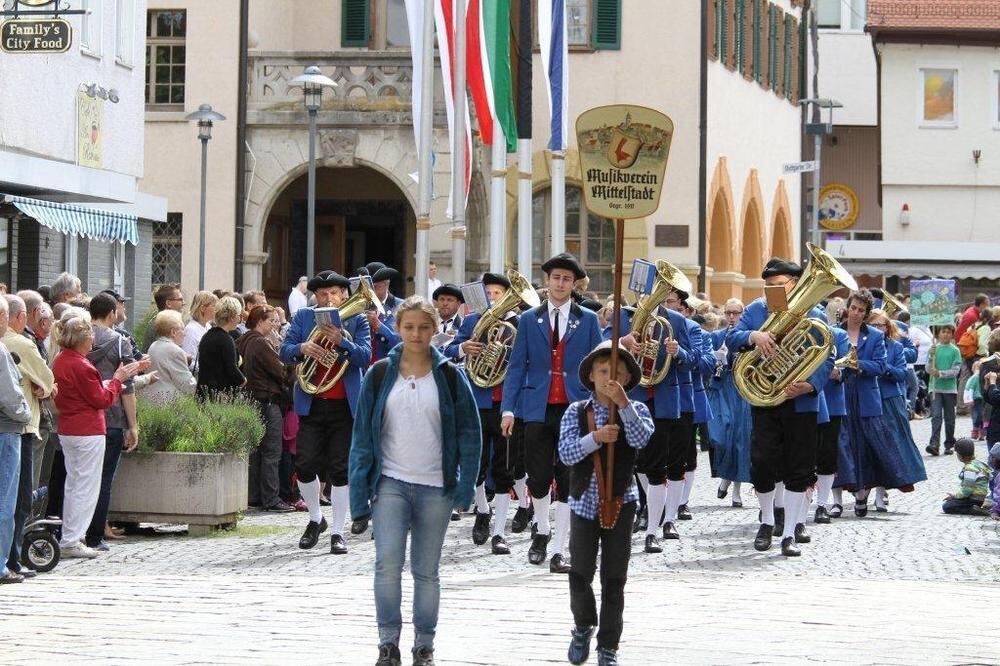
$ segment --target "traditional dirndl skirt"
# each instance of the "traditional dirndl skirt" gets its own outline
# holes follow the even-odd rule
[[[722,376],[717,393],[717,401],[712,403],[713,417],[709,422],[709,431],[714,447],[712,452],[716,477],[732,481],[750,482],[750,441],[752,422],[750,405],[738,391],[735,385],[732,372],[727,369]]]

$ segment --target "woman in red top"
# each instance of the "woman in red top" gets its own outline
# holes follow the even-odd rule
[[[140,372],[139,362],[120,366],[106,385],[102,380],[100,373],[86,357],[93,347],[94,333],[88,318],[76,313],[69,313],[54,332],[61,350],[54,360],[52,369],[59,391],[53,395],[59,412],[57,425],[66,468],[61,546],[62,557],[91,558],[97,556],[97,551],[86,546],[82,540],[92,519],[100,489],[106,435],[105,410],[114,404],[122,390],[122,382]]]

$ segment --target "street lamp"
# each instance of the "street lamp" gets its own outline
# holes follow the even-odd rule
[[[314,276],[315,232],[315,145],[317,115],[322,103],[322,96],[324,87],[336,87],[336,82],[322,74],[318,66],[314,65],[306,68],[303,74],[288,82],[291,87],[302,86],[304,95],[304,101],[309,117],[309,153],[308,176],[307,211],[307,248],[306,275]]]
[[[833,132],[833,108],[843,108],[843,105],[838,101],[827,98],[809,98],[799,100],[799,104],[805,107],[811,105],[814,110],[814,118],[816,122],[805,121],[805,134],[814,136],[814,154],[813,158],[816,163],[816,168],[813,172],[812,183],[812,203],[811,232],[812,244],[821,247],[819,232],[819,195],[821,184],[821,149],[823,136]],[[821,122],[821,109],[828,109],[827,123]]]
[[[201,161],[201,188],[200,211],[199,271],[198,286],[199,291],[204,290],[206,243],[205,237],[206,233],[206,188],[207,166],[207,146],[211,136],[213,122],[225,120],[225,116],[213,110],[210,104],[201,104],[198,110],[187,115],[185,119],[191,121],[197,121],[198,127],[198,137],[202,144]]]

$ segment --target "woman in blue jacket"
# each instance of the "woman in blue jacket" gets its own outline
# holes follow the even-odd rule
[[[481,443],[479,417],[473,393],[466,379],[430,342],[440,325],[437,312],[424,297],[414,296],[404,301],[397,311],[398,330],[403,342],[392,349],[387,358],[374,365],[365,376],[357,405],[349,464],[351,510],[354,520],[372,517],[376,552],[374,582],[376,612],[379,634],[379,666],[400,665],[399,639],[401,631],[401,577],[408,538],[412,539],[410,561],[414,581],[413,618],[416,642],[412,651],[414,665],[433,664],[433,643],[438,617],[440,590],[438,572],[443,542],[453,508],[466,509],[471,504],[479,466]]]
[[[711,383],[710,398],[715,397],[711,404],[714,417],[709,423],[709,430],[713,445],[712,453],[716,474],[721,480],[717,492],[718,499],[725,499],[732,484],[732,507],[742,507],[741,484],[750,482],[750,455],[751,411],[750,405],[737,390],[732,371],[733,356],[725,346],[725,338],[730,328],[714,331],[711,335],[718,365]],[[729,327],[735,325],[743,314],[744,304],[738,299],[732,298],[726,302],[724,311]]]

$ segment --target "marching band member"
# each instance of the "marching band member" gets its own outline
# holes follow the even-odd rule
[[[347,552],[343,529],[349,506],[348,460],[353,424],[353,416],[364,370],[368,367],[371,354],[368,320],[357,315],[341,323],[341,329],[331,325],[318,325],[319,331],[349,363],[346,372],[330,389],[314,395],[304,392],[298,382],[294,388],[294,408],[300,419],[297,441],[296,468],[299,490],[309,512],[309,522],[299,542],[300,549],[312,549],[328,526],[320,507],[320,476],[329,473],[332,482],[331,499],[332,507],[331,554],[343,554]],[[328,349],[308,339],[315,326],[315,308],[305,307],[298,310],[281,346],[280,355],[284,363],[299,363],[307,357],[322,360]],[[316,297],[317,307],[340,307],[348,297],[350,280],[333,271],[322,271],[309,281],[308,288]],[[352,533],[359,534],[368,526],[366,522],[352,524]]]
[[[437,333],[456,335],[461,327],[463,319],[459,312],[460,307],[465,301],[462,293],[459,287],[449,282],[436,289],[433,293],[433,301],[441,320]]]
[[[690,297],[680,304],[690,313],[686,321],[689,329],[696,326],[701,338],[700,348],[695,348],[694,363],[687,368],[690,379],[690,390],[685,390],[682,384],[682,411],[692,411],[692,425],[686,457],[683,490],[676,516],[682,520],[688,520],[692,518],[688,505],[694,483],[698,457],[698,435],[713,417],[705,388],[705,379],[711,378],[715,370],[715,358],[710,335],[701,329],[700,325],[691,318],[696,312],[694,308],[688,307],[688,301],[694,299]],[[690,402],[685,401],[690,395]]]
[[[750,447],[751,415],[749,403],[739,394],[734,381],[731,368],[734,358],[724,344],[729,331],[739,320],[744,310],[743,301],[733,298],[726,301],[724,312],[729,327],[711,333],[711,341],[717,357],[718,368],[711,382],[715,390],[709,393],[710,398],[715,397],[712,407],[714,418],[709,421],[710,434],[714,445],[713,454],[716,473],[721,480],[717,493],[718,499],[725,499],[732,484],[732,507],[742,507],[741,484],[750,482]]]
[[[482,434],[482,448],[475,492],[476,517],[472,532],[473,543],[480,546],[490,539],[492,553],[498,555],[509,554],[510,550],[505,538],[506,518],[510,502],[510,492],[515,486],[516,462],[524,456],[516,445],[521,441],[517,438],[504,436],[501,430],[501,405],[503,393],[502,383],[490,388],[483,388],[470,381],[479,412]],[[474,311],[463,319],[460,330],[445,351],[446,356],[456,361],[478,357],[484,349],[483,343],[472,338],[473,332],[482,315]],[[491,304],[496,304],[505,296],[510,286],[508,279],[502,275],[491,273],[484,273],[482,280]],[[487,474],[491,469],[494,484],[496,508],[493,529],[490,535],[490,512],[485,486]],[[517,326],[519,318],[515,310],[507,313],[505,320]],[[526,494],[524,487],[519,491]]]
[[[626,392],[639,384],[643,373],[634,358],[623,350],[619,351],[615,378],[611,374],[611,344],[610,340],[599,344],[581,363],[578,372],[580,383],[592,392],[593,398],[573,403],[562,417],[558,451],[562,462],[570,468],[570,500],[573,528],[570,535],[571,569],[569,573],[570,603],[575,623],[567,658],[574,665],[588,661],[591,637],[597,627],[599,665],[617,664],[617,651],[623,627],[624,592],[630,555],[630,534],[638,496],[634,476],[636,452],[646,446],[654,428],[648,409],[640,400],[629,400]],[[605,527],[599,519],[600,504],[618,498],[623,502],[613,527]],[[611,488],[604,488],[605,478],[597,478],[598,470],[607,470],[607,446],[615,447]],[[601,606],[598,614],[592,587],[600,547]],[[618,407],[617,423],[608,422],[612,403]],[[595,456],[599,456],[602,466],[595,466]]]
[[[842,513],[842,506],[839,502],[830,507],[829,502],[837,469],[838,452],[842,420],[847,413],[846,409],[842,370],[836,367],[831,371],[830,380],[824,388],[824,395],[826,406],[826,417],[818,426],[819,435],[816,460],[816,507],[813,521],[818,524],[829,524],[832,518],[839,518]],[[836,359],[846,358],[850,350],[850,341],[846,332],[835,326],[832,330]]]
[[[538,565],[545,560],[551,535],[549,520],[550,486],[555,478],[557,495],[555,538],[549,570],[555,573],[569,573],[563,554],[569,529],[570,508],[567,502],[569,489],[567,468],[558,460],[557,449],[560,421],[569,403],[584,398],[586,393],[575,371],[583,359],[602,339],[597,316],[572,302],[571,294],[575,281],[587,275],[575,257],[565,253],[552,257],[541,266],[546,276],[547,298],[541,305],[526,312],[520,318],[507,374],[503,384],[501,429],[504,437],[512,436],[516,409],[524,420],[524,456],[537,530],[528,553],[530,563]]]
[[[752,407],[751,474],[761,508],[761,524],[753,544],[756,550],[765,551],[770,548],[775,526],[774,495],[776,481],[785,481],[785,507],[795,519],[785,521],[781,536],[782,555],[797,556],[801,553],[795,546],[793,533],[800,515],[804,515],[808,508],[805,492],[815,481],[816,450],[818,441],[817,414],[821,394],[833,367],[832,353],[808,380],[791,383],[786,390],[787,399],[775,407]],[[747,306],[738,322],[727,335],[726,344],[730,350],[743,351],[755,346],[768,358],[776,352],[777,344],[773,333],[759,330],[770,315],[763,296]],[[761,276],[767,286],[783,286],[787,295],[791,292],[804,270],[796,263],[773,257],[767,264]],[[822,311],[814,307],[810,315],[823,320]]]
[[[386,266],[380,262],[371,262],[364,267],[371,278],[373,289],[377,297],[381,300],[385,315],[378,315],[375,309],[369,309],[366,314],[371,335],[371,353],[370,364],[374,364],[377,360],[387,357],[389,351],[402,341],[396,329],[395,320],[395,312],[401,304],[402,300],[390,293],[389,288],[391,279],[399,274],[396,270]]]

